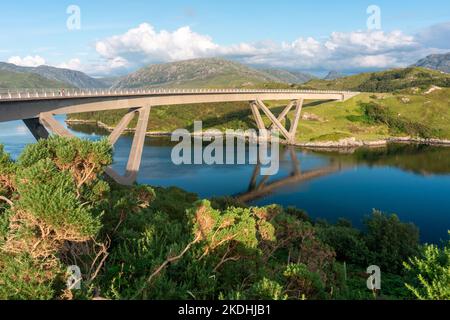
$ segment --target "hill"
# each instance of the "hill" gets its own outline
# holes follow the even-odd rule
[[[282,69],[262,69],[260,70],[276,78],[278,81],[286,83],[295,84],[302,84],[316,78],[316,77],[310,74],[296,71],[290,71]]]
[[[277,83],[281,82],[278,78],[267,73],[259,71],[239,63],[216,58],[211,58],[207,59],[197,59],[171,63],[150,65],[131,74],[123,78],[116,83],[112,88],[133,88],[156,87],[177,87],[181,88],[188,87],[204,87],[215,88],[222,87],[233,88],[252,87],[266,83]]]
[[[0,70],[0,89],[7,89],[28,88],[32,89],[49,88],[68,88],[73,87],[69,84],[58,81],[50,80],[36,74],[30,73],[19,73],[10,71]]]
[[[70,87],[83,88],[106,88],[109,86],[102,81],[93,78],[81,72],[72,70],[53,67],[48,66],[28,67],[23,67],[8,63],[0,62],[0,70],[5,71],[24,74],[32,74],[37,75],[48,80],[69,84]]]
[[[430,55],[425,58],[418,61],[414,66],[426,68],[441,71],[446,73],[450,73],[450,53],[446,53],[448,54],[438,54]]]
[[[370,73],[364,73],[352,76],[341,78],[334,80],[313,80],[300,87],[306,89],[329,90],[345,90],[365,92],[392,92],[397,90],[401,90],[414,87],[423,88],[429,87],[433,85],[441,87],[450,87],[450,74],[445,74],[438,71],[415,67],[403,69],[395,69],[386,71]]]

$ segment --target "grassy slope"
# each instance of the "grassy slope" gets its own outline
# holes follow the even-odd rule
[[[335,141],[342,138],[353,137],[364,140],[375,140],[385,138],[392,135],[386,125],[370,125],[364,122],[361,109],[358,103],[374,101],[388,107],[400,117],[427,124],[442,131],[442,138],[450,139],[450,89],[442,89],[427,95],[423,93],[413,94],[409,92],[402,94],[378,94],[376,98],[373,94],[365,93],[345,102],[329,102],[323,103],[311,101],[307,102],[303,112],[318,116],[321,121],[310,121],[302,120],[297,134],[299,141]],[[203,120],[204,128],[231,129],[246,129],[255,127],[251,112],[247,103],[223,103],[221,104],[207,104],[165,107],[157,107],[152,110],[151,119],[149,123],[149,131],[156,132],[170,132],[178,128],[185,128],[192,129],[194,120]],[[79,115],[72,115],[71,119],[99,120],[113,127],[125,113],[125,111],[90,113]],[[275,114],[280,114],[286,102],[266,102]],[[288,124],[293,119],[294,115],[292,111],[288,116]],[[269,124],[269,120],[264,116],[265,123]],[[402,101],[403,98],[408,98],[409,102]]]
[[[31,89],[46,88],[61,88],[59,87],[69,88],[73,86],[60,82],[47,79],[35,74],[19,73],[12,72],[0,70],[0,89],[33,88]]]
[[[345,102],[332,102],[309,108],[305,108],[305,112],[312,113],[321,117],[323,121],[318,122],[302,121],[298,136],[301,141],[322,140],[338,140],[345,137],[354,137],[365,140],[375,140],[385,138],[392,135],[386,125],[370,125],[364,122],[362,112],[359,103],[373,101],[379,104],[386,106],[393,112],[402,118],[425,124],[437,129],[441,129],[442,134],[441,138],[450,138],[450,89],[439,90],[427,95],[423,94],[378,94],[376,99],[372,94],[365,93],[358,96]],[[403,98],[409,99],[409,102],[402,101]],[[401,137],[406,135],[398,133]]]

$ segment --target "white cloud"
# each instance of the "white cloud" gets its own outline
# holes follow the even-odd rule
[[[61,68],[73,70],[82,71],[83,69],[83,65],[80,59],[76,58],[73,58],[67,62],[63,62],[56,67]]]
[[[217,44],[213,43],[210,37],[198,34],[194,32],[188,27],[183,27],[171,32],[163,30],[158,33],[151,24],[144,23],[136,28],[131,29],[123,35],[114,36],[97,42],[96,49],[100,56],[107,59],[114,59],[119,58],[130,61],[135,59],[139,59],[143,62],[172,61],[182,60],[201,57],[210,55],[220,47]]]
[[[448,50],[450,46],[450,22],[443,23],[437,24],[420,31],[416,36],[418,40],[423,44],[427,46],[439,49],[443,49]]]
[[[36,55],[37,56],[30,56],[32,55],[24,57],[17,56],[9,57],[8,62],[19,66],[28,67],[36,67],[41,65],[45,65],[46,63],[45,59],[40,56]]]
[[[57,66],[77,70],[98,76],[125,73],[152,63],[167,62],[206,57],[224,57],[248,64],[278,67],[287,67],[312,71],[335,70],[353,72],[407,66],[432,53],[440,53],[450,49],[450,22],[426,28],[415,35],[408,35],[400,31],[385,32],[380,30],[345,32],[334,32],[325,38],[301,37],[291,42],[262,41],[251,43],[241,43],[225,46],[216,43],[211,37],[194,32],[190,27],[186,26],[173,31],[157,30],[150,24],[144,23],[121,34],[102,39],[94,45],[98,55],[87,62],[74,58]],[[46,63],[40,56],[28,56],[24,58],[11,56],[10,62],[21,65],[33,66]]]
[[[97,42],[96,47],[97,53],[104,59],[108,61],[122,61],[118,64],[105,63],[102,69],[106,72],[108,68],[124,67],[133,68],[151,63],[176,61],[196,58],[220,56],[237,60],[245,63],[304,69],[336,69],[345,70],[360,68],[383,68],[404,66],[420,58],[419,53],[424,54],[424,48],[416,40],[414,36],[407,35],[399,31],[388,32],[377,31],[333,32],[326,40],[320,40],[310,37],[297,39],[291,42],[278,43],[271,41],[252,43],[244,43],[228,46],[222,46],[214,42],[211,37],[193,32],[189,27],[183,27],[171,32],[163,30],[158,31],[147,22],[121,35],[117,35]]]
[[[74,58],[69,60],[69,61],[58,64],[56,67],[61,68],[79,71],[92,75],[97,76],[101,76],[108,75],[113,70],[126,69],[129,64],[125,59],[118,57],[114,58],[108,59],[99,59],[88,63],[84,63],[78,58]]]

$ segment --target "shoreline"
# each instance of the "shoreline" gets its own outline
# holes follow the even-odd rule
[[[390,137],[385,139],[373,140],[359,140],[355,138],[347,138],[336,141],[305,142],[290,144],[286,142],[282,142],[283,144],[300,147],[311,149],[317,149],[321,150],[326,149],[354,149],[364,147],[385,147],[391,143],[419,144],[443,147],[450,147],[450,140],[444,139],[437,139],[433,138],[429,139],[408,137]],[[114,127],[109,126],[100,121],[92,120],[85,120],[69,119],[64,121],[68,124],[83,124],[96,126],[110,132],[114,131]],[[145,136],[152,137],[169,137],[173,134],[170,132],[147,132]],[[127,128],[123,133],[131,133],[135,132],[135,129]],[[200,134],[192,133],[192,135],[202,135]]]

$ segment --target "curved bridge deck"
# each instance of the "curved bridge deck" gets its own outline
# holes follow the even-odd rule
[[[109,138],[110,142],[114,145],[136,115],[139,117],[126,171],[126,175],[122,177],[109,168],[107,172],[113,179],[122,184],[130,184],[135,182],[140,165],[151,108],[155,106],[163,106],[228,102],[249,102],[256,126],[260,130],[267,129],[261,115],[261,111],[269,118],[272,127],[278,129],[281,135],[290,143],[294,143],[301,115],[304,100],[329,100],[344,101],[360,94],[356,92],[340,91],[289,90],[253,89],[153,89],[119,90],[89,89],[85,90],[75,89],[17,89],[0,91],[0,122],[22,120],[37,139],[46,139],[49,135],[48,130],[58,135],[71,137],[71,133],[55,120],[54,115],[126,109],[129,111],[119,123]],[[263,101],[290,101],[280,115],[275,116]],[[283,123],[291,110],[294,110],[294,120],[288,130]]]

